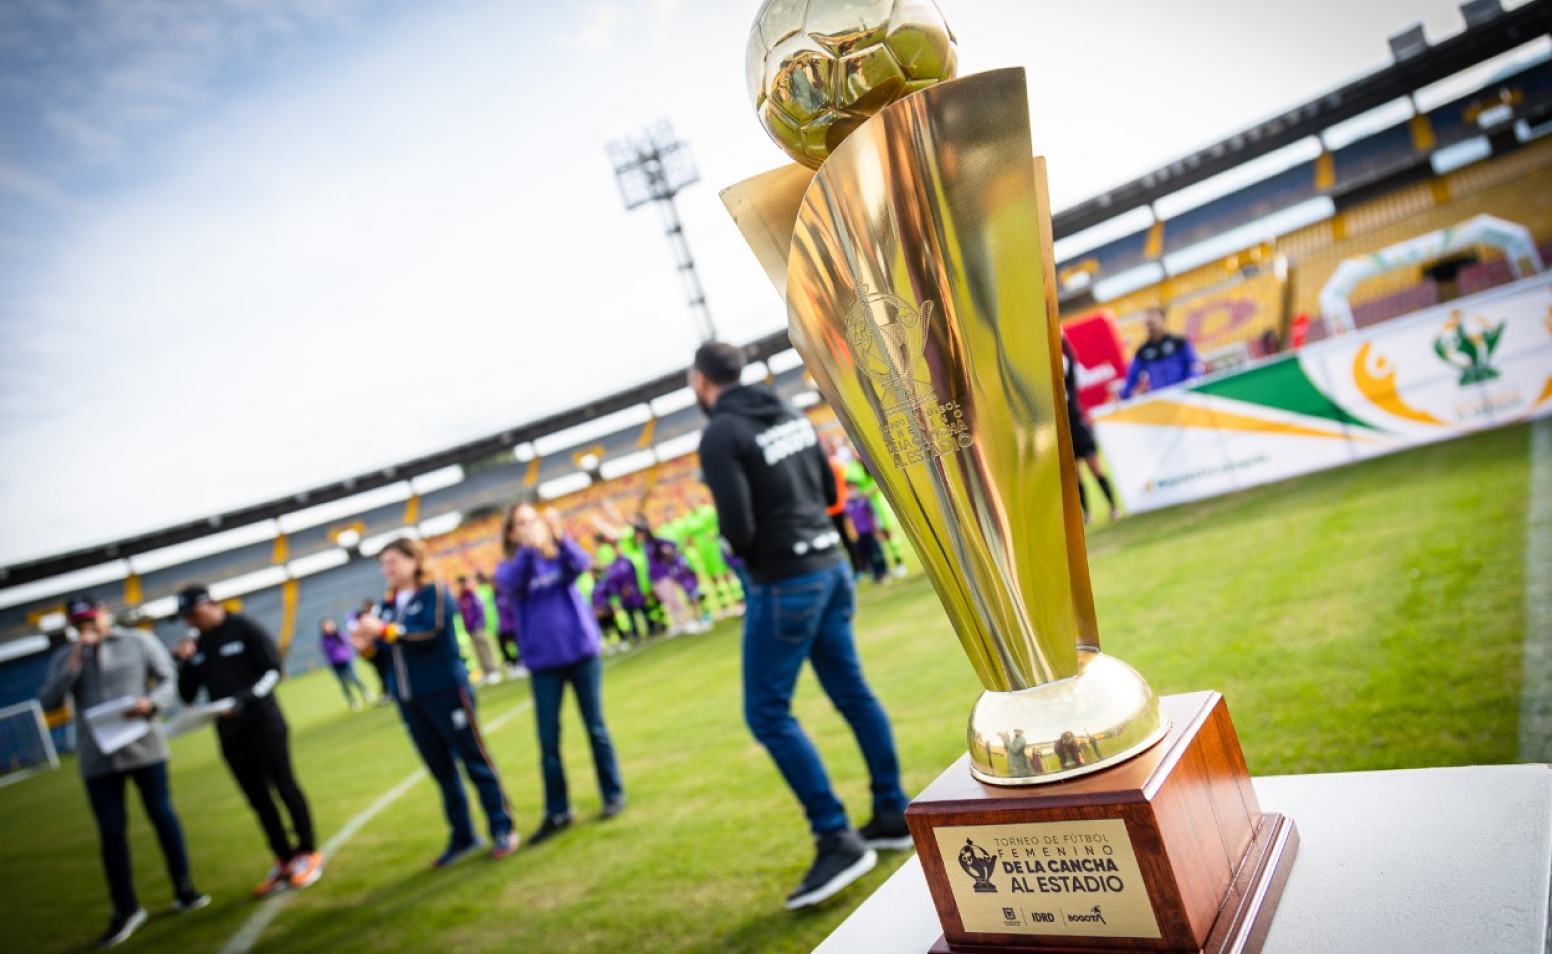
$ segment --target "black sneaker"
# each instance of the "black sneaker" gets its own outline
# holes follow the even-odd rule
[[[824,901],[855,881],[874,867],[877,861],[877,853],[865,845],[857,832],[849,828],[818,836],[816,859],[797,889],[787,897],[785,904],[786,910],[794,910]]]
[[[609,800],[604,805],[600,814],[600,820],[607,820],[615,817],[622,813],[626,807],[626,801],[623,795]]]
[[[146,923],[148,916],[143,907],[138,907],[131,913],[115,913],[107,929],[97,942],[98,948],[111,948],[124,942],[141,926]]]
[[[446,850],[433,861],[432,869],[442,869],[448,867],[457,862],[486,848],[486,842],[479,838],[462,845],[450,844]]]
[[[206,907],[211,903],[210,895],[199,892],[191,886],[185,886],[179,889],[174,904],[174,909],[180,913],[185,913]]]
[[[879,813],[859,830],[859,835],[868,848],[879,850],[904,850],[911,849],[914,843],[903,813],[899,812]]]
[[[539,828],[529,837],[528,842],[530,846],[538,845],[571,825],[573,821],[573,815],[567,814],[563,816],[546,817]]]

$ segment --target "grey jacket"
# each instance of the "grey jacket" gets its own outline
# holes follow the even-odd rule
[[[97,704],[126,696],[148,697],[161,712],[174,703],[177,693],[174,667],[168,651],[155,636],[141,630],[113,627],[95,647],[85,647],[79,670],[71,673],[69,663],[76,646],[63,646],[51,660],[48,674],[38,699],[45,710],[58,709],[69,696],[73,703],[81,775],[88,779],[127,771],[167,761],[169,752],[159,719],[151,718],[151,732],[108,757],[101,752],[82,714]]]

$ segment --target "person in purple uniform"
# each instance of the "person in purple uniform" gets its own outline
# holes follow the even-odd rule
[[[627,650],[631,647],[618,625],[613,601],[614,593],[609,583],[606,567],[594,565],[589,572],[593,582],[590,598],[595,620],[599,627],[601,636],[605,641],[606,651],[612,653],[616,651],[616,647]]]
[[[467,576],[459,575],[456,581],[459,587],[457,599],[459,613],[470,645],[473,649],[482,675],[482,684],[491,685],[501,682],[501,673],[486,631],[486,613],[483,601]]]
[[[649,614],[646,596],[640,585],[637,567],[625,554],[619,554],[609,566],[605,575],[606,583],[612,594],[618,598],[628,625],[626,635],[632,643],[640,643],[652,634],[652,622]]]
[[[612,742],[603,718],[601,688],[601,636],[592,610],[575,584],[589,568],[589,556],[577,542],[566,535],[558,513],[552,509],[542,516],[529,504],[517,504],[508,509],[503,523],[502,539],[507,558],[495,571],[495,585],[515,606],[519,647],[530,674],[545,791],[546,817],[529,842],[540,844],[573,823],[573,818],[560,750],[560,708],[566,685],[571,684],[587,732],[603,803],[601,819],[613,818],[625,809],[625,794]]]
[[[515,607],[501,590],[493,586],[493,601],[496,609],[498,642],[503,660],[507,667],[507,675],[514,679],[526,676],[528,672],[522,665],[516,630],[517,628]]]
[[[338,680],[351,711],[359,711],[368,700],[366,688],[351,664],[356,653],[346,634],[342,633],[332,618],[325,618],[320,623],[320,643],[323,656]]]
[[[864,566],[871,574],[876,584],[890,581],[888,565],[878,536],[877,518],[870,498],[862,493],[857,481],[848,481],[849,492],[844,505],[844,513],[850,522],[855,538],[855,544]]]
[[[697,633],[703,630],[680,582],[678,575],[679,565],[684,561],[673,541],[654,536],[644,525],[635,528],[636,539],[646,556],[649,580],[654,593],[663,607],[669,623],[668,635],[672,637],[684,633]]]

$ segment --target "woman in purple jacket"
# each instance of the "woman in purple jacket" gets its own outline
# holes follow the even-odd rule
[[[625,808],[624,791],[612,743],[603,719],[601,693],[600,633],[592,610],[576,586],[578,577],[589,569],[589,554],[563,531],[558,513],[551,509],[542,516],[529,504],[517,504],[508,509],[501,532],[507,559],[495,571],[495,587],[516,611],[517,636],[522,659],[530,672],[545,789],[546,817],[529,842],[536,845],[573,823],[560,749],[560,707],[566,684],[571,684],[588,734],[603,802],[601,818],[612,818]]]
[[[320,624],[320,642],[323,656],[340,683],[351,711],[359,711],[367,700],[367,691],[353,668],[352,661],[355,654],[353,647],[332,618],[324,618]]]

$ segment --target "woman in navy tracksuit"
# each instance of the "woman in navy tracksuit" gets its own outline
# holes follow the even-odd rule
[[[445,867],[485,846],[473,830],[466,796],[456,767],[459,760],[476,789],[488,819],[494,858],[503,858],[516,850],[519,841],[499,778],[480,737],[470,681],[458,648],[453,621],[456,605],[448,592],[431,578],[424,549],[418,541],[403,537],[388,544],[378,557],[390,590],[374,615],[361,618],[353,638],[364,655],[387,653],[390,686],[397,699],[403,721],[428,770],[439,785],[452,835],[448,847],[433,863],[433,868]]]

